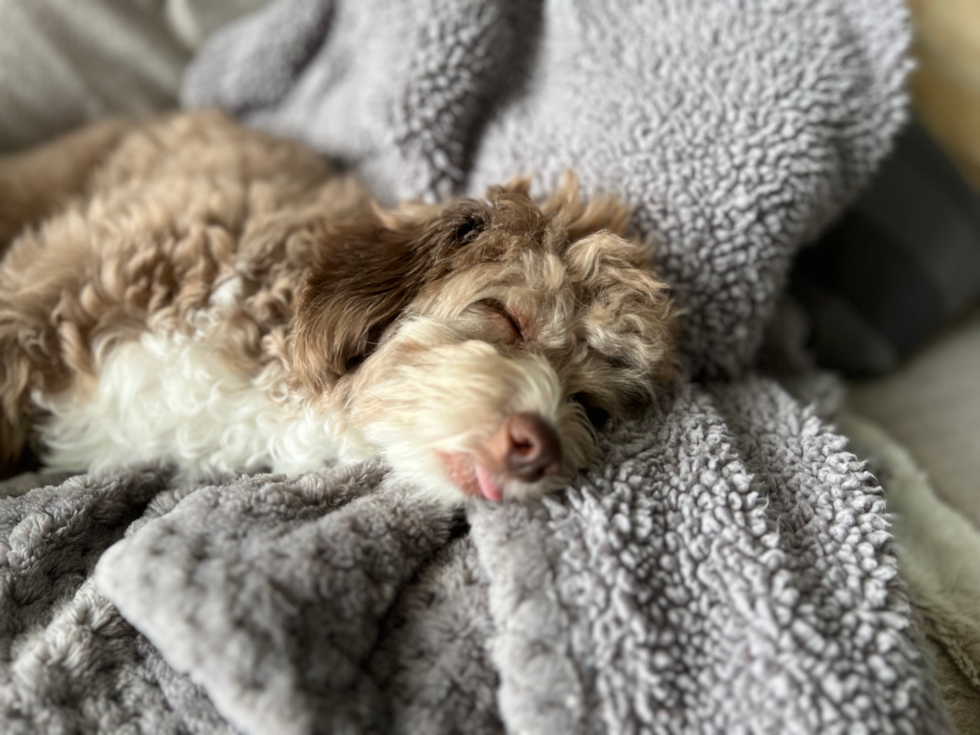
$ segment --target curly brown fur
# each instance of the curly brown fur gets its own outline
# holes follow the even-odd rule
[[[484,200],[456,199],[437,204],[410,203],[384,211],[355,179],[338,174],[304,147],[242,128],[218,113],[194,113],[143,126],[110,123],[0,165],[0,242],[13,239],[0,268],[0,395],[3,411],[0,434],[8,461],[20,454],[30,426],[38,428],[47,460],[54,467],[80,469],[139,459],[169,459],[188,471],[272,469],[298,471],[327,462],[382,454],[404,478],[447,500],[467,495],[529,497],[557,486],[590,460],[595,445],[585,412],[623,416],[674,371],[673,319],[666,289],[649,267],[649,250],[625,235],[628,211],[614,199],[581,200],[573,178],[542,203],[531,200],[525,179],[491,189]]]

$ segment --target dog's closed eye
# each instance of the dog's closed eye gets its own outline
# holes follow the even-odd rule
[[[481,309],[487,321],[488,326],[496,341],[506,344],[514,344],[523,340],[523,331],[519,322],[500,300],[490,298],[482,300],[476,305]]]

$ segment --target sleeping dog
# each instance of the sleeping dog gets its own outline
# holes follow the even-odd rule
[[[117,121],[99,124],[26,154],[0,159],[0,442],[8,466],[33,442],[49,469],[92,470],[136,461],[165,460],[192,474],[226,471],[298,472],[381,455],[396,474],[423,492],[451,503],[468,497],[530,499],[565,484],[595,453],[594,423],[640,406],[674,371],[674,318],[667,289],[651,268],[649,248],[625,235],[629,211],[611,197],[583,201],[571,177],[543,202],[530,199],[526,179],[489,189],[484,199],[458,198],[435,204],[413,202],[384,210],[355,178],[339,174],[310,149],[242,127],[216,112],[181,115],[145,126]]]

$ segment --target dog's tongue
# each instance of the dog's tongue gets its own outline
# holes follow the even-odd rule
[[[494,479],[493,476],[477,463],[475,466],[475,473],[481,492],[486,499],[498,502],[503,500],[503,490]]]

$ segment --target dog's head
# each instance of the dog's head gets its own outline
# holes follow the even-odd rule
[[[595,453],[594,427],[610,416],[625,417],[648,400],[657,384],[675,371],[672,313],[667,289],[650,267],[648,249],[624,236],[629,212],[611,198],[583,202],[572,179],[540,205],[529,198],[526,180],[490,190],[485,200],[457,199],[438,205],[410,204],[343,223],[330,232],[300,294],[296,318],[294,360],[297,378],[307,391],[331,403],[346,439],[369,454],[381,452],[399,474],[432,493],[455,501],[466,495],[494,499],[535,497],[568,481]]]

